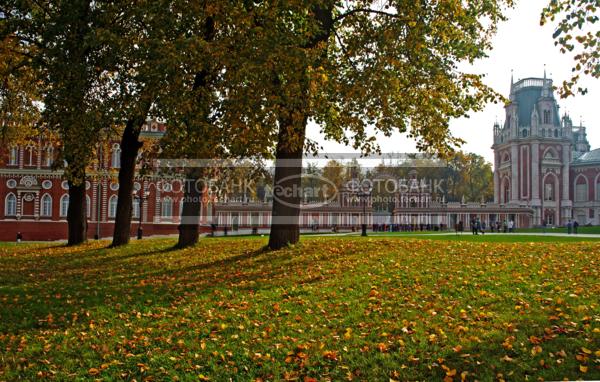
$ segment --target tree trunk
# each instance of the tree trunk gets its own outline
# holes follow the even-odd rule
[[[201,209],[201,200],[202,194],[201,185],[197,183],[200,178],[200,172],[198,169],[195,169],[187,171],[185,185],[183,205],[181,220],[179,227],[179,236],[176,248],[183,248],[193,246],[198,242],[199,236],[199,220]]]
[[[128,119],[121,141],[120,168],[118,178],[119,186],[116,212],[113,236],[112,247],[128,244],[130,239],[131,221],[133,197],[133,184],[135,173],[135,166],[138,153],[143,144],[139,140],[140,130],[144,120],[141,118]]]
[[[291,100],[289,105],[285,105],[284,117],[279,119],[279,131],[276,154],[274,185],[274,194],[272,210],[272,220],[269,241],[268,245],[270,249],[276,250],[299,241],[299,221],[301,194],[302,159],[305,137],[306,126],[310,112],[308,102],[309,96],[309,79],[307,75],[301,85],[302,91],[296,98]],[[332,16],[333,5],[316,5],[313,9],[314,16],[322,29],[312,37],[304,48],[310,49],[315,48],[321,43],[327,41],[331,34],[333,25]],[[318,67],[320,63],[316,62],[314,67]]]
[[[181,222],[179,226],[179,234],[177,248],[183,248],[193,246],[198,242],[199,236],[199,219],[201,211],[201,203],[202,191],[197,183],[203,173],[202,169],[196,168],[186,170],[186,177]],[[202,91],[196,92],[201,89],[205,89],[207,93],[210,87],[209,82],[210,70],[204,69],[195,74],[192,90],[197,93],[195,99],[196,105],[205,120],[208,121],[210,112]],[[214,20],[211,16],[205,20],[203,35],[205,41],[209,42],[213,40],[216,32]],[[191,126],[186,122],[187,128],[193,131],[195,126]]]
[[[268,245],[270,249],[276,250],[299,241],[299,223],[300,205],[302,190],[301,185],[302,165],[303,145],[305,133],[306,121],[294,128],[291,120],[284,121],[280,120],[280,127],[276,152],[272,214],[271,228]],[[289,141],[297,138],[303,144],[290,147]]]
[[[84,243],[87,238],[86,199],[86,189],[85,180],[78,185],[74,185],[69,182],[69,201],[67,217],[68,225],[68,241],[67,246],[76,245]]]

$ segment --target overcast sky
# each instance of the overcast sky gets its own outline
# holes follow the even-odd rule
[[[470,71],[486,74],[486,83],[497,91],[508,97],[510,86],[511,68],[516,81],[521,78],[532,77],[542,77],[545,63],[548,75],[557,84],[570,77],[573,61],[571,56],[561,54],[559,48],[555,46],[552,37],[554,29],[553,25],[539,26],[540,12],[549,0],[518,0],[516,7],[507,12],[508,20],[500,25],[493,42],[493,50],[489,53],[489,57],[476,63]],[[463,138],[467,143],[461,148],[468,152],[473,152],[483,156],[489,161],[493,163],[492,142],[492,130],[495,120],[504,121],[504,105],[489,104],[482,112],[470,114],[470,118],[451,120],[451,128],[454,135]],[[577,95],[566,100],[558,99],[561,117],[566,110],[570,115],[574,124],[578,125],[581,117],[586,128],[592,149],[600,147],[600,80],[587,78],[583,83],[589,90],[585,96]],[[383,152],[416,152],[414,142],[400,134],[396,134],[391,138],[382,137],[378,140]],[[322,143],[325,152],[352,152],[352,148],[326,141],[319,135],[319,128],[313,125],[308,128],[308,137]]]

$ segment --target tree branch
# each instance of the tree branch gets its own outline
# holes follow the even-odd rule
[[[345,18],[358,13],[368,13],[381,15],[406,21],[411,21],[408,19],[404,18],[399,15],[383,11],[366,8],[356,8],[341,14],[333,19],[333,23],[337,22]]]

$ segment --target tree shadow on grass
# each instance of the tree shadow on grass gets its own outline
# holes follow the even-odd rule
[[[267,252],[262,248],[248,251],[212,261],[184,267],[172,267],[154,268],[156,262],[162,254],[178,252],[169,247],[156,250],[143,250],[139,252],[112,256],[97,254],[65,263],[57,262],[46,264],[47,268],[42,276],[30,274],[3,281],[0,285],[0,299],[5,297],[7,302],[0,306],[0,333],[66,327],[72,324],[66,320],[62,321],[54,319],[50,324],[47,319],[49,314],[55,317],[69,317],[76,313],[83,318],[82,312],[90,311],[97,307],[131,306],[169,307],[175,299],[180,300],[190,285],[206,294],[235,277],[232,266],[259,257]],[[142,269],[128,260],[143,257],[149,259],[151,269]],[[101,259],[110,262],[110,267],[98,263]],[[178,261],[189,259],[179,256]],[[203,260],[200,256],[194,260]]]

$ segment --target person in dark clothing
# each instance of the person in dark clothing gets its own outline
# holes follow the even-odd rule
[[[474,235],[478,235],[478,232],[477,221],[474,219],[471,220],[471,224],[472,234]]]
[[[573,223],[573,233],[575,234],[579,233],[578,232],[579,223],[575,220]]]

